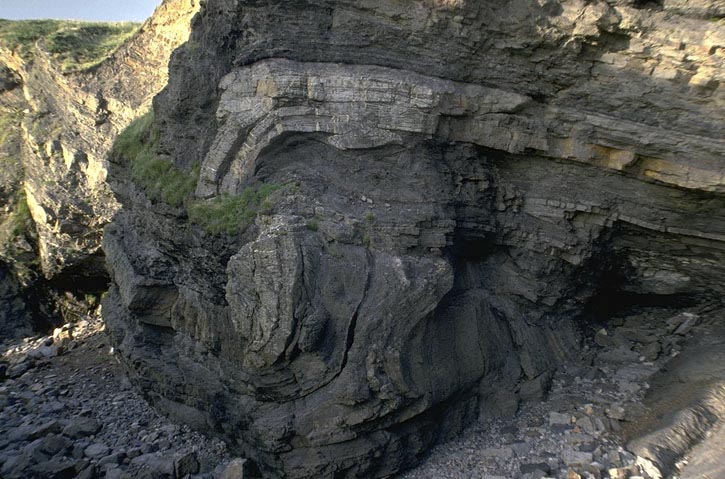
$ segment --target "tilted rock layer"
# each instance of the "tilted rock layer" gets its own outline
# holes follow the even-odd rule
[[[102,257],[100,253],[102,230],[118,207],[106,183],[106,158],[117,133],[150,107],[151,100],[166,84],[168,76],[167,65],[172,51],[188,38],[190,19],[199,8],[197,0],[167,0],[133,37],[103,62],[89,70],[68,73],[44,50],[42,39],[32,50],[32,59],[25,58],[0,46],[0,63],[14,73],[25,97],[26,108],[22,126],[24,187],[31,213],[39,236],[38,243],[41,267],[48,278],[74,270],[73,276],[103,275]]]
[[[64,72],[60,62],[47,52],[44,37],[34,44],[11,51],[10,44],[0,43],[0,159],[2,170],[0,177],[0,339],[47,326],[60,315],[68,322],[67,301],[90,294],[99,295],[106,289],[108,281],[101,249],[102,230],[119,206],[106,182],[107,172],[106,158],[116,135],[136,117],[149,109],[152,97],[166,85],[170,53],[189,37],[189,21],[200,7],[195,0],[166,0],[129,40],[98,65],[84,71]],[[23,221],[28,223],[21,234],[11,217],[24,207]]]
[[[257,463],[269,477],[383,477],[416,462],[432,443],[454,433],[476,417],[542,394],[554,367],[578,345],[578,321],[597,308],[637,301],[721,298],[725,289],[725,177],[723,129],[723,10],[718,2],[546,1],[254,1],[208,0],[194,20],[190,40],[172,56],[169,84],[154,102],[162,149],[184,170],[201,164],[197,198],[236,195],[261,182],[282,186],[253,225],[238,235],[210,235],[188,221],[183,210],[149,202],[121,168],[113,174],[123,208],[106,231],[103,243],[114,281],[103,311],[127,368],[157,407],[200,428],[216,431]]]

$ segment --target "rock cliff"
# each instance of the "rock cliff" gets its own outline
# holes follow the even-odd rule
[[[165,204],[131,179],[125,155],[115,155],[110,176],[122,208],[105,231],[104,246],[113,280],[103,314],[132,379],[160,409],[199,428],[216,431],[272,477],[384,477],[415,463],[432,443],[457,432],[477,416],[515,410],[518,401],[542,397],[555,366],[577,348],[581,325],[626,305],[720,301],[725,293],[725,200],[723,55],[725,44],[724,9],[719,2],[600,0],[484,1],[434,0],[296,1],[208,0],[194,19],[190,40],[173,54],[168,87],[154,100],[155,122],[146,140],[170,167],[190,176],[200,166],[195,194],[182,205]],[[202,228],[228,205],[248,204],[265,186],[270,193],[257,209],[238,211],[248,220],[219,229]]]
[[[199,9],[195,0],[168,0],[125,42],[107,58],[92,66],[69,71],[55,56],[42,33],[29,46],[0,40],[0,102],[3,112],[5,136],[1,141],[4,161],[15,176],[2,179],[13,192],[20,194],[32,219],[28,233],[32,236],[25,246],[28,258],[22,261],[16,249],[3,256],[11,267],[3,282],[10,281],[19,295],[31,303],[45,300],[39,296],[31,300],[33,287],[82,296],[86,293],[99,294],[107,288],[108,281],[101,249],[102,229],[119,207],[106,183],[106,158],[117,133],[150,107],[151,99],[167,83],[167,64],[172,51],[188,38],[190,17]],[[17,266],[21,263],[28,265],[38,279],[18,278]],[[21,301],[14,307],[16,322],[28,324]],[[0,199],[8,211],[14,211],[17,194]]]

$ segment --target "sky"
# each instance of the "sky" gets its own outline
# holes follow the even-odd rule
[[[35,19],[42,18],[71,19],[97,21],[142,21],[149,17],[161,0],[0,0],[0,18],[9,19]]]

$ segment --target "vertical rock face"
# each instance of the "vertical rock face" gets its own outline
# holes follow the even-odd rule
[[[46,49],[42,37],[25,56],[0,44],[0,110],[4,130],[0,139],[3,172],[0,181],[0,204],[10,213],[16,210],[17,199],[22,196],[23,208],[26,202],[32,220],[28,230],[32,238],[18,249],[10,230],[15,227],[6,222],[0,234],[0,249],[11,243],[11,251],[0,251],[0,256],[9,268],[0,282],[32,304],[31,282],[18,271],[18,265],[31,264],[34,276],[43,275],[51,290],[100,293],[108,284],[101,248],[102,229],[119,207],[106,183],[107,168],[106,159],[117,133],[150,107],[151,99],[167,82],[169,57],[174,49],[188,38],[190,20],[199,8],[196,0],[166,0],[156,11],[153,17],[143,24],[133,37],[100,64],[82,71],[66,72]],[[29,325],[33,322],[19,319],[30,314],[21,301],[0,311],[14,311],[15,322],[5,321],[3,326],[9,334],[14,323]]]
[[[190,19],[199,7],[195,0],[170,0],[165,2],[131,39],[108,59],[90,71],[64,74],[40,45],[36,50],[32,64],[21,66],[23,87],[30,109],[24,125],[25,149],[23,160],[26,173],[25,186],[32,215],[38,229],[41,265],[45,274],[51,276],[73,268],[86,269],[89,258],[100,252],[102,226],[108,222],[118,207],[106,184],[106,157],[117,133],[149,107],[151,99],[167,82],[167,64],[171,52],[188,37]]]
[[[578,346],[577,322],[592,309],[634,301],[721,298],[725,288],[725,181],[723,127],[723,11],[717,2],[615,2],[312,1],[296,2],[209,0],[195,19],[190,39],[173,57],[168,87],[154,100],[161,147],[181,169],[201,165],[195,201],[239,195],[262,182],[281,186],[269,199],[269,206],[242,234],[213,235],[190,223],[181,209],[150,203],[121,169],[113,173],[123,207],[105,233],[104,246],[114,281],[103,312],[130,374],[159,408],[200,428],[215,430],[256,461],[269,477],[383,477],[411,464],[434,442],[507,401],[538,396],[558,362]]]
[[[20,126],[22,111],[26,105],[21,89],[21,80],[14,70],[6,66],[0,66],[0,312],[0,340],[30,331],[29,327],[33,322],[33,315],[28,303],[36,299],[28,287],[31,280],[32,273],[28,265],[36,256],[33,248],[34,232],[25,201],[22,182],[23,172],[21,157],[22,140]]]

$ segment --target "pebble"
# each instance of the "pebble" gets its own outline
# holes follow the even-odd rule
[[[84,454],[88,457],[92,458],[96,458],[104,456],[110,451],[109,447],[104,444],[100,443],[95,443],[90,445],[84,449]]]
[[[549,426],[560,425],[569,425],[571,422],[571,416],[567,414],[564,414],[553,411],[549,413]]]
[[[72,336],[69,327],[56,329],[56,335],[0,345],[0,398],[0,477],[7,479],[74,477],[82,479],[117,478],[129,479],[144,477],[135,459],[146,453],[157,458],[155,464],[172,477],[209,479],[215,467],[225,467],[231,460],[222,441],[207,438],[185,426],[176,425],[158,414],[130,388],[115,358],[109,354],[102,322],[95,318],[75,324]],[[149,461],[141,461],[148,477],[162,477],[157,470],[149,472]]]
[[[206,437],[160,416],[130,387],[104,338],[102,323],[95,318],[74,327],[59,328],[54,337],[35,338],[0,348],[0,477],[10,479],[33,477],[123,478],[150,477],[187,477],[193,479],[247,479],[252,464],[244,458],[231,458],[222,442]],[[655,467],[625,450],[617,434],[621,422],[635,421],[645,413],[640,403],[650,377],[681,349],[680,342],[699,319],[683,316],[668,323],[651,318],[640,327],[629,318],[612,323],[613,331],[600,330],[591,341],[592,353],[580,362],[566,365],[553,376],[545,374],[522,384],[521,390],[500,395],[507,398],[507,406],[498,409],[506,417],[482,419],[453,441],[435,447],[424,464],[398,477],[402,479],[460,479],[474,477],[486,479],[542,479],[547,477],[579,479],[635,479]],[[613,340],[610,346],[595,346],[596,337],[605,338]],[[674,336],[656,335],[668,331]]]

